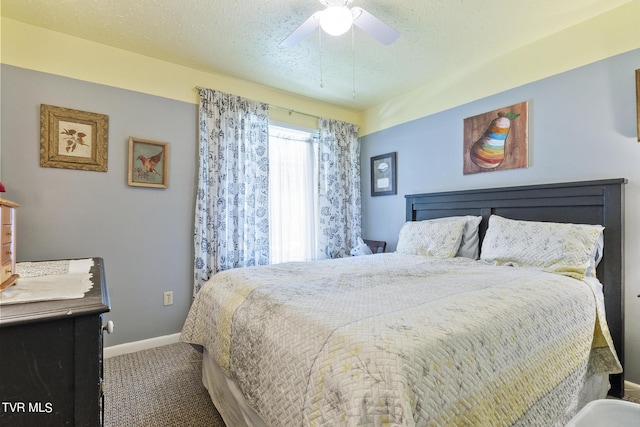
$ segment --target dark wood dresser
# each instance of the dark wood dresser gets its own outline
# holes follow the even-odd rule
[[[103,400],[102,389],[103,367],[103,333],[102,314],[111,310],[104,270],[104,264],[102,258],[93,258],[94,264],[91,269],[93,286],[86,294],[84,298],[5,305],[0,305],[0,426],[103,426]]]

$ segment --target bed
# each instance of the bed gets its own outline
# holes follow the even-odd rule
[[[624,179],[410,195],[406,196],[407,214],[396,252],[306,263],[292,263],[230,270],[216,274],[198,293],[183,328],[181,339],[203,350],[203,383],[228,426],[317,426],[518,425],[564,425],[587,401],[607,395],[621,396],[623,388],[623,269]],[[589,263],[557,260],[541,269],[518,265],[517,250],[526,252],[532,243],[506,249],[504,243],[513,237],[513,230],[525,230],[535,241],[548,226],[552,236],[573,236],[559,240],[580,254],[587,248],[574,243],[589,241]],[[471,222],[476,225],[480,261],[460,255]],[[416,245],[422,233],[430,236],[431,247]],[[557,253],[552,245],[545,254]]]

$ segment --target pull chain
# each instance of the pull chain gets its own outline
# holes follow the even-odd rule
[[[319,52],[320,72],[320,88],[323,88],[323,77],[322,56],[322,31],[320,26],[318,26],[319,44]]]
[[[352,68],[352,98],[356,100],[356,93],[355,70],[355,31],[352,25],[351,30]],[[322,32],[321,27],[318,27],[319,49],[319,58],[320,84],[320,88],[324,88],[323,79],[322,51]]]
[[[352,97],[355,101],[356,96],[355,75],[355,42],[354,27],[352,24],[351,28],[352,54]]]

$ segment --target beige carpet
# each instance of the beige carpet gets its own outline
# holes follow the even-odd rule
[[[221,417],[212,403],[201,381],[201,354],[197,352],[188,344],[179,343],[109,358],[104,360],[105,398],[104,403],[105,409],[104,426],[109,427],[168,427],[172,426],[187,427],[226,427]]]
[[[104,365],[105,389],[105,427],[169,427],[173,426],[186,427],[226,427],[201,382],[201,355],[188,344],[178,343],[106,359]],[[624,399],[640,403],[640,400],[628,397]]]

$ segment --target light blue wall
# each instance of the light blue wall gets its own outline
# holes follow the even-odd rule
[[[388,250],[395,250],[399,230],[405,220],[405,194],[480,188],[624,177],[630,180],[625,189],[626,199],[626,346],[627,378],[640,384],[640,298],[640,216],[640,144],[637,140],[635,70],[640,68],[640,49],[486,98],[363,137],[361,143],[363,198],[363,237],[389,242]],[[463,119],[523,101],[529,102],[529,168],[463,175]],[[370,197],[370,158],[377,155],[397,151],[398,192],[396,196]]]
[[[113,310],[104,317],[115,322],[115,333],[104,337],[107,346],[176,333],[180,331],[191,302],[194,204],[197,156],[197,105],[9,66],[2,64],[2,151],[1,160],[2,182],[8,188],[3,197],[21,204],[17,212],[17,261],[95,257],[103,257]],[[39,167],[39,112],[41,103],[109,115],[108,172],[95,172]],[[128,140],[130,136],[170,143],[168,190],[127,186]],[[162,294],[166,290],[174,290],[174,305],[163,307]]]
[[[197,150],[197,105],[28,70],[2,64],[1,99],[1,178],[9,191],[2,196],[23,204],[18,213],[18,260],[28,260],[98,256],[104,257],[113,310],[107,317],[116,323],[116,334],[105,337],[106,346],[179,332],[191,301],[192,230]],[[640,51],[634,51],[361,138],[362,142],[363,228],[364,237],[389,241],[389,250],[394,250],[405,215],[405,194],[475,188],[623,177],[630,180],[626,187],[626,344],[627,378],[640,384],[640,285],[640,145],[637,141],[634,70],[640,67]],[[105,173],[39,167],[39,105],[43,103],[109,115],[109,170]],[[529,168],[463,176],[462,171],[462,146],[463,118],[529,100]],[[126,184],[127,143],[129,136],[171,142],[170,179],[167,190],[130,187]],[[398,152],[398,196],[370,197],[369,157],[393,151]],[[174,290],[174,306],[162,307],[162,291]]]

